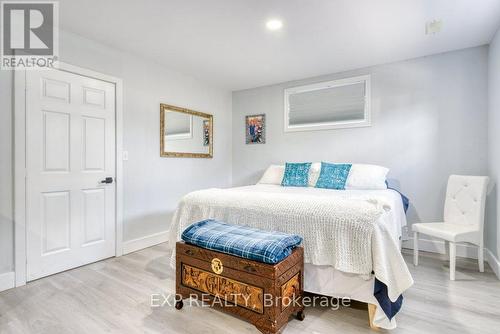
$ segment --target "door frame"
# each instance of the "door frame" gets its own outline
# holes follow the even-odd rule
[[[15,69],[14,74],[14,257],[15,287],[26,285],[27,260],[26,201],[26,83],[26,69]],[[56,62],[54,69],[108,82],[115,85],[115,141],[116,145],[115,166],[115,221],[115,257],[123,255],[123,147],[123,84],[122,79],[62,62]]]

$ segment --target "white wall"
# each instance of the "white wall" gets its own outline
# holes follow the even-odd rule
[[[180,197],[191,190],[215,186],[230,186],[232,171],[233,185],[254,184],[268,164],[289,161],[347,161],[376,163],[391,167],[390,179],[411,199],[410,222],[441,220],[447,175],[454,173],[486,174],[488,170],[496,178],[500,162],[499,146],[500,138],[500,38],[498,33],[489,50],[489,115],[487,99],[488,47],[480,47],[374,67],[232,93],[233,114],[231,116],[231,94],[225,90],[183,75],[142,59],[63,31],[61,35],[61,59],[66,62],[119,77],[124,80],[124,148],[129,151],[129,161],[124,163],[125,241],[167,229],[171,215]],[[283,89],[291,86],[368,73],[372,74],[372,127],[284,134],[283,129]],[[214,114],[214,159],[175,159],[159,157],[159,102],[177,105]],[[12,72],[0,71],[0,273],[12,270],[13,256],[12,141]],[[244,145],[244,115],[267,113],[267,143],[263,145]],[[495,219],[489,219],[487,226],[487,246],[495,253],[498,231]],[[488,151],[487,139],[488,117],[490,146]],[[489,217],[497,212],[489,210]]]
[[[487,62],[488,48],[485,46],[342,73],[236,92],[233,93],[233,184],[240,185],[255,183],[269,164],[290,161],[347,161],[380,164],[390,168],[389,181],[409,197],[411,202],[409,222],[434,221],[442,219],[445,189],[448,176],[453,173],[487,174]],[[363,74],[372,74],[372,127],[363,128],[287,133],[283,132],[283,90],[288,87]],[[244,117],[249,114],[266,113],[266,145],[244,145]]]
[[[62,32],[60,38],[60,59],[65,62],[122,78],[124,85],[124,149],[129,151],[129,161],[124,161],[124,240],[130,240],[169,229],[170,217],[181,196],[193,190],[216,186],[229,186],[231,182],[231,93],[226,90],[167,69],[155,64],[148,60],[129,55],[67,32]],[[214,115],[214,159],[161,158],[159,146],[159,106],[161,102],[209,113]],[[11,94],[12,78],[10,72],[0,71],[1,94],[0,133],[0,255],[0,273],[12,270],[12,119]]]
[[[486,238],[486,243],[490,246],[490,250],[498,257],[500,254],[500,231],[498,225],[500,210],[498,210],[500,203],[500,196],[498,196],[498,185],[500,165],[500,29],[496,34],[490,45],[489,50],[488,88],[489,88],[488,138],[489,148],[489,174],[492,179],[493,187],[488,204],[487,221],[487,228],[485,232]]]
[[[13,129],[12,124],[12,82],[13,74],[9,71],[0,70],[0,273],[12,271],[13,257],[13,181],[12,158],[13,149],[12,144]]]
[[[228,186],[231,181],[231,152],[227,145],[231,142],[231,93],[208,83],[202,83],[194,79],[164,68],[147,60],[124,54],[70,34],[64,34],[61,38],[60,44],[62,60],[77,65],[90,68],[123,78],[124,84],[124,149],[129,151],[129,161],[124,163],[124,240],[129,240],[168,229],[170,216],[174,211],[180,197],[192,190],[215,186]],[[163,158],[159,157],[159,106],[160,102],[209,113],[214,115],[214,159]]]

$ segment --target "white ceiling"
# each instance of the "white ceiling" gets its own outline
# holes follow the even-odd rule
[[[406,59],[489,43],[500,24],[500,0],[177,0],[62,0],[60,4],[60,28],[91,38],[110,46],[142,56],[178,71],[231,90],[237,90]],[[425,35],[425,22],[433,19],[443,19],[443,31],[436,35]],[[270,18],[281,18],[285,27],[280,31],[267,31],[264,23]]]

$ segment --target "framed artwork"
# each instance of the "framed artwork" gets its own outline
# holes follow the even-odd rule
[[[258,115],[250,115],[245,117],[246,144],[265,144],[265,114],[260,114]]]
[[[210,144],[210,123],[208,120],[204,120],[203,123],[203,146],[209,146]]]

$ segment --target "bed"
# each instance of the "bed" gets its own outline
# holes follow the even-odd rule
[[[256,185],[223,189],[210,189],[192,192],[182,199],[174,216],[170,230],[170,245],[174,245],[184,228],[197,221],[209,218],[219,219],[232,224],[247,225],[268,230],[276,230],[288,233],[295,233],[304,237],[305,278],[304,287],[305,291],[339,298],[346,297],[375,306],[372,321],[374,325],[382,328],[391,329],[396,327],[395,317],[390,316],[384,311],[374,293],[378,284],[386,289],[385,293],[391,302],[400,302],[402,293],[412,285],[413,281],[400,251],[402,230],[406,223],[405,213],[401,196],[397,191],[389,189],[381,190],[343,190],[321,189],[310,187],[284,187],[272,184],[258,184]],[[172,265],[176,261],[172,254]]]

